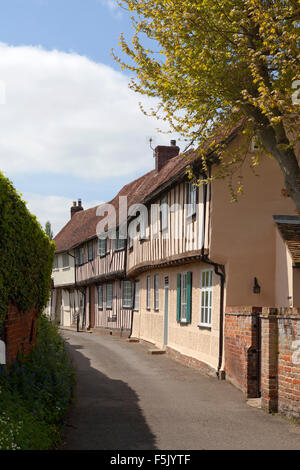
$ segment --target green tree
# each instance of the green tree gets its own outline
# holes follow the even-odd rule
[[[53,238],[53,233],[51,228],[51,224],[50,221],[47,221],[45,225],[45,232],[48,236],[51,241]]]
[[[283,174],[287,191],[300,212],[300,169],[296,154],[296,144],[299,139],[299,128],[300,76],[300,1],[293,0],[119,0],[119,4],[132,12],[132,20],[135,31],[131,46],[121,34],[120,45],[130,59],[126,63],[112,53],[122,67],[135,73],[129,87],[142,94],[159,98],[159,107],[144,112],[169,121],[171,129],[181,134],[187,140],[197,144],[205,166],[204,142],[209,141],[220,162],[213,177],[229,177],[229,182],[237,174],[235,194],[242,189],[242,165],[247,159],[242,151],[226,156],[224,147],[214,141],[215,131],[221,126],[224,134],[242,121],[247,150],[254,135],[260,147],[277,161]],[[255,168],[259,163],[259,153],[250,159],[250,165]]]

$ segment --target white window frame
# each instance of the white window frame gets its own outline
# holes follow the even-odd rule
[[[147,286],[146,309],[149,310],[151,309],[151,276],[147,276],[146,283]]]
[[[211,327],[212,311],[213,287],[213,269],[206,269],[201,271],[201,276],[200,281],[201,285],[200,296],[200,326]]]
[[[113,304],[113,284],[109,283],[110,284],[106,284],[106,309],[108,310],[112,310]],[[111,293],[110,294],[110,295],[107,294]]]
[[[180,321],[183,323],[187,322],[187,280],[188,272],[183,272],[182,274],[181,272],[180,297]]]
[[[187,217],[191,217],[196,214],[197,206],[197,193],[198,187],[192,182],[188,183],[186,184],[188,184],[187,193]]]
[[[154,309],[155,311],[159,311],[159,275],[157,274],[155,275],[154,276]]]
[[[131,281],[123,281],[122,290],[122,305],[123,309],[128,309],[132,308],[132,285]]]
[[[103,285],[99,285],[98,288],[98,310],[103,310]],[[100,297],[100,293],[101,291],[101,295]]]

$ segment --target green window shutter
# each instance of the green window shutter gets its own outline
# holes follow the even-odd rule
[[[188,272],[187,275],[187,323],[191,323],[191,304],[192,278],[192,272]]]
[[[178,274],[177,277],[177,321],[180,322],[181,318],[181,274]]]

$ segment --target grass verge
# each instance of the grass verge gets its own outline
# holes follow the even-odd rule
[[[6,368],[0,365],[0,450],[46,450],[56,448],[60,442],[66,413],[72,398],[75,379],[75,374],[70,361],[66,353],[64,341],[59,334],[56,325],[52,324],[43,314],[39,319],[38,326],[37,341],[29,356],[25,357],[20,356]]]

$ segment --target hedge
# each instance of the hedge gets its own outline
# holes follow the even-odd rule
[[[48,302],[51,283],[51,275],[54,257],[55,245],[47,236],[38,222],[35,216],[30,213],[20,195],[9,180],[0,171],[0,328],[5,318],[9,301],[19,307],[24,312],[37,305],[41,312]]]

